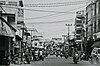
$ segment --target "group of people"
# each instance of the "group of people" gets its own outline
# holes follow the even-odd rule
[[[45,51],[42,49],[36,49],[32,52],[33,60],[33,61],[42,60],[43,62],[45,55]]]
[[[26,53],[22,56],[24,56],[24,62],[30,64],[31,59],[32,61],[36,61],[40,60],[44,61],[45,53],[46,52],[42,49],[36,49],[32,50],[32,52],[31,57],[29,54],[31,53]],[[17,53],[15,56],[11,50],[10,58],[11,56],[11,61],[10,59],[11,63],[15,64],[19,64],[19,55]]]

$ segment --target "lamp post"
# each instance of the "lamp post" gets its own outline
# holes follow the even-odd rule
[[[68,26],[68,39],[69,41],[70,37],[69,33],[70,29],[69,27],[73,25],[71,24],[66,24],[64,25]]]

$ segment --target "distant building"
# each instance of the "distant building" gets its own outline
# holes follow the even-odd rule
[[[76,43],[81,44],[84,37],[85,32],[84,31],[84,26],[85,22],[84,11],[80,11],[76,12],[75,25],[75,35]]]
[[[84,28],[85,20],[85,15],[84,17],[85,14],[83,10],[81,11],[76,12],[75,25],[75,41],[78,46],[79,44],[80,50],[84,51],[83,50],[84,43],[83,45],[83,43],[85,35],[85,26]]]

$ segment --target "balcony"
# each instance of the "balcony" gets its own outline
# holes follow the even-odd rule
[[[75,26],[75,29],[82,29],[84,27],[80,26]]]
[[[77,15],[76,18],[83,19],[84,19],[84,16],[82,15]]]
[[[82,40],[77,40],[74,42],[82,42]]]
[[[75,30],[83,30],[83,28],[81,27],[75,27]]]

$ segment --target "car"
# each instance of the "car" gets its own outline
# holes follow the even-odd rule
[[[98,62],[100,62],[100,48],[93,48],[92,53],[91,51],[91,55],[92,59],[94,57],[96,57]]]
[[[98,55],[96,56],[100,57],[100,48],[94,48],[92,51],[91,55]]]

